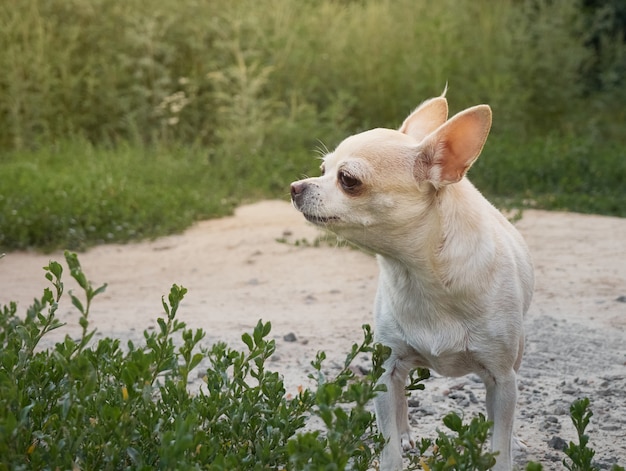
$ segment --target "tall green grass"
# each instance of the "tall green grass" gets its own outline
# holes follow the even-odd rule
[[[268,195],[286,195],[285,182],[299,173],[293,164],[279,162],[269,157],[246,163],[223,160],[210,154],[206,149],[188,147],[150,148],[138,146],[118,145],[113,149],[99,148],[80,140],[35,151],[14,152],[4,157],[0,182],[0,245],[9,249],[23,249],[33,246],[48,249],[63,247],[82,249],[97,243],[122,242],[177,232],[199,219],[227,215],[239,203],[258,199]]]
[[[601,214],[626,217],[626,158],[624,145],[617,142],[597,142],[585,136],[563,135],[547,135],[522,140],[511,136],[494,135],[488,140],[481,156],[470,171],[469,176],[473,183],[488,197],[501,206],[509,206],[539,208]]]
[[[226,2],[211,0],[25,0],[0,3],[0,245],[10,249],[33,246],[78,248],[95,243],[153,236],[181,229],[195,219],[225,214],[238,202],[264,197],[286,197],[289,181],[316,170],[315,149],[335,146],[345,135],[374,126],[395,127],[423,99],[440,94],[447,82],[452,112],[480,102],[490,103],[495,113],[491,142],[470,177],[491,197],[533,201],[537,206],[624,215],[624,147],[626,51],[622,29],[605,27],[617,14],[618,3],[591,11],[580,1],[444,0],[437,2],[407,0],[353,1],[241,0]]]

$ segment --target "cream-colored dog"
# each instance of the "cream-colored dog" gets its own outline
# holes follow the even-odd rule
[[[459,376],[473,372],[480,376],[486,385],[487,417],[493,422],[492,449],[498,453],[495,469],[510,470],[512,466],[511,450],[516,394],[516,373],[520,365],[524,346],[523,317],[530,304],[533,290],[533,269],[528,250],[521,236],[508,220],[482,196],[464,175],[482,151],[491,126],[491,109],[486,105],[471,107],[447,120],[448,107],[444,96],[427,100],[406,119],[399,130],[375,129],[349,137],[323,159],[322,176],[291,183],[292,203],[309,221],[329,229],[344,238],[377,254],[381,274],[375,302],[375,339],[393,350],[381,381],[388,389],[374,400],[379,430],[388,441],[381,458],[381,470],[402,469],[402,451],[412,447],[405,390],[408,372],[418,366],[427,367],[447,376]]]

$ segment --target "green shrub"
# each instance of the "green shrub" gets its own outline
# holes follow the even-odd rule
[[[246,350],[238,351],[220,342],[209,348],[201,347],[204,331],[187,329],[175,316],[187,289],[174,285],[163,305],[166,317],[158,319],[158,331],[144,334],[145,345],[121,345],[119,340],[107,338],[92,342],[94,331],[89,329],[89,309],[93,298],[105,290],[106,285],[94,289],[82,271],[76,255],[65,252],[71,275],[84,291],[85,299],[69,294],[80,314],[81,336],[77,341],[67,336],[50,350],[39,347],[42,337],[62,326],[55,315],[63,292],[62,265],[51,261],[45,275],[53,283],[22,319],[17,316],[15,303],[3,307],[0,314],[0,469],[266,469],[318,469],[322,463],[332,463],[339,469],[368,469],[382,442],[373,428],[373,414],[364,408],[378,389],[375,385],[386,353],[380,345],[373,346],[369,327],[364,327],[365,338],[361,345],[354,345],[337,377],[328,377],[321,371],[325,355],[321,352],[313,363],[315,388],[301,390],[294,398],[287,397],[281,375],[266,368],[266,362],[275,350],[275,342],[267,338],[272,325],[260,321],[252,333],[241,336]],[[356,378],[349,365],[361,353],[372,354],[375,359],[373,371],[362,379]],[[190,373],[202,363],[206,369],[204,384],[196,395],[187,390]],[[316,431],[303,432],[307,419],[317,415],[323,425]]]
[[[93,342],[94,331],[89,329],[89,312],[92,300],[106,289],[106,284],[95,289],[82,271],[77,255],[65,252],[70,274],[83,290],[84,300],[70,292],[70,299],[80,314],[81,338],[66,337],[47,350],[40,346],[42,339],[52,331],[63,327],[55,315],[64,292],[62,265],[53,261],[44,269],[52,286],[29,308],[24,320],[17,316],[15,302],[0,309],[0,461],[0,469],[267,469],[335,469],[370,470],[385,443],[375,430],[374,415],[366,406],[383,386],[375,386],[389,349],[373,342],[369,326],[365,325],[363,343],[354,344],[339,373],[332,378],[323,373],[324,351],[311,362],[313,388],[300,388],[296,397],[287,396],[281,375],[266,368],[267,361],[275,351],[275,341],[267,339],[272,325],[260,321],[252,333],[242,334],[243,352],[220,342],[208,348],[200,346],[205,332],[189,329],[175,317],[187,289],[173,285],[167,300],[163,299],[164,317],[158,319],[158,331],[144,334],[145,345],[139,346],[130,341],[123,347],[118,339],[106,338]],[[493,462],[492,454],[481,454],[490,424],[481,415],[466,426],[456,414],[450,414],[443,422],[457,436],[438,435],[435,452],[426,457],[434,442],[423,438],[419,454],[411,459],[414,466],[428,462],[432,469],[445,469],[451,455],[462,466],[479,467]],[[372,370],[362,378],[356,377],[350,365],[363,352],[372,356]],[[190,374],[199,367],[205,371],[202,387],[194,394],[189,391]],[[413,390],[423,389],[422,381],[430,376],[428,370],[418,370],[406,388]],[[315,417],[316,426],[304,428]]]
[[[119,339],[105,338],[96,341],[88,322],[92,301],[107,288],[105,284],[95,289],[84,273],[75,253],[64,253],[70,274],[82,290],[82,297],[69,293],[73,306],[77,309],[82,333],[77,340],[67,335],[48,349],[42,346],[42,339],[63,326],[56,315],[64,289],[62,265],[52,260],[44,270],[52,286],[29,307],[24,318],[18,316],[15,302],[0,309],[0,470],[57,469],[128,469],[141,470],[164,469],[256,470],[265,469],[303,470],[324,469],[371,470],[385,442],[378,433],[368,403],[384,386],[376,385],[389,349],[373,342],[370,326],[363,326],[364,342],[352,346],[338,375],[331,377],[324,373],[325,352],[319,352],[312,363],[311,388],[300,388],[296,396],[287,395],[281,375],[267,368],[268,359],[275,353],[275,341],[268,339],[272,324],[259,321],[253,332],[241,335],[245,350],[234,349],[221,342],[209,347],[201,346],[205,335],[202,329],[190,330],[176,316],[187,289],[173,285],[167,298],[162,300],[165,317],[157,318],[158,330],[144,333],[144,345],[135,345],[131,340],[123,347]],[[481,414],[466,424],[453,412],[442,419],[447,431],[439,431],[437,439],[422,438],[414,455],[408,456],[409,469],[440,470],[488,470],[495,464],[494,454],[484,451],[491,425]],[[588,400],[574,402],[570,411],[580,443],[570,443],[564,451],[570,460],[563,463],[572,471],[594,471],[593,454],[584,431],[589,421]],[[363,352],[372,356],[372,370],[363,377],[356,377],[350,365]],[[407,390],[422,390],[429,370],[417,369],[411,375]],[[190,377],[199,369],[205,372],[202,387],[194,394],[189,389]],[[541,470],[541,464],[529,463],[527,470]],[[616,464],[613,471],[624,471]]]

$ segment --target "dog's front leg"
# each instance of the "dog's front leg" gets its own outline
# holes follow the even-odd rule
[[[386,386],[386,392],[380,392],[374,401],[378,429],[387,442],[381,456],[381,471],[394,471],[402,469],[402,450],[407,450],[415,446],[410,434],[410,426],[408,420],[408,413],[407,400],[405,394],[406,379],[410,368],[406,362],[396,356],[392,355],[385,364],[385,371],[378,382]]]
[[[500,452],[496,458],[496,464],[493,469],[497,471],[510,471],[512,468],[512,452],[511,454],[514,418],[517,395],[516,374],[512,369],[510,372],[486,380],[486,399],[488,415],[489,420],[493,422],[492,445],[492,451]]]

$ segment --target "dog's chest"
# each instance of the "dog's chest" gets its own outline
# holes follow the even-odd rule
[[[437,319],[417,309],[404,312],[400,310],[395,313],[403,340],[417,355],[421,364],[447,376],[457,376],[466,374],[474,369],[474,361],[470,345],[471,337],[468,326],[464,323],[450,316],[443,316]]]
[[[475,369],[474,359],[472,353],[472,325],[470,312],[472,305],[462,298],[452,298],[441,288],[418,283],[413,280],[390,278],[382,273],[376,308],[377,328],[385,331],[380,333],[392,350],[409,347],[417,357],[416,361],[423,366],[431,368],[443,375],[452,376],[463,375]]]

